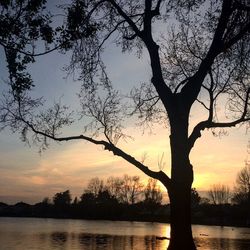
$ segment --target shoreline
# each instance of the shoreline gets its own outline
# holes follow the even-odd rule
[[[166,224],[170,224],[170,221],[150,220],[146,220],[134,219],[136,220],[128,219],[111,219],[99,218],[101,219],[86,218],[66,217],[56,217],[32,216],[19,216],[21,215],[15,216],[4,216],[0,215],[0,218],[14,218],[41,219],[45,219],[64,220],[75,220],[94,221],[100,221],[121,222],[136,222],[155,223]],[[198,223],[192,223],[192,225],[199,226],[209,226],[226,227],[245,228],[250,228],[250,226],[235,224],[229,224],[221,225],[217,223],[218,224],[208,224],[200,223],[196,222]]]

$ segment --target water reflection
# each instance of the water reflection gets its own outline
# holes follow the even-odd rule
[[[209,250],[213,249],[220,250],[249,250],[250,248],[250,240],[242,239],[227,239],[211,238],[205,239],[207,238],[197,238],[196,241],[197,248],[201,250]]]
[[[169,224],[136,222],[122,222],[100,221],[68,220],[41,219],[27,218],[0,218],[0,250],[18,250],[22,249],[29,250],[165,250],[170,242],[164,238],[169,236]],[[221,227],[209,226],[193,226],[193,231],[196,243],[199,250],[246,250],[250,249],[250,228],[244,228]]]
[[[57,232],[47,236],[51,239],[49,246],[48,244],[44,249],[73,249],[78,250],[82,249],[87,250],[143,250],[141,249],[150,250],[166,250],[169,243],[168,239],[160,239],[155,236],[140,236],[118,235],[94,234],[87,234],[83,233],[77,234],[71,233],[61,233]],[[195,239],[196,243],[198,249],[203,250],[246,250],[250,249],[250,240],[244,239],[233,239],[215,238],[204,237]],[[43,242],[49,242],[44,239],[44,234],[43,236],[39,235],[38,238],[43,240]],[[38,243],[42,245],[42,242]]]
[[[67,242],[68,238],[68,233],[64,232],[53,232],[55,233],[51,233],[51,241],[52,245],[58,246],[62,246]]]
[[[107,235],[103,234],[99,235],[93,234],[86,234],[82,233],[77,235],[68,233],[63,233],[55,232],[57,233],[36,235],[36,245],[41,246],[43,245],[43,248],[38,249],[71,249],[78,250],[82,249],[87,250],[143,250],[141,249],[150,250],[162,250],[167,248],[168,241],[164,240],[159,240],[154,236],[144,236],[112,235]],[[50,238],[50,241],[49,241],[45,238]],[[12,248],[15,249],[20,249],[18,248]]]
[[[51,239],[51,245],[47,248],[54,247],[61,247],[69,245],[76,247],[74,249],[95,250],[139,250],[143,249],[148,250],[162,250],[167,248],[168,242],[167,240],[159,240],[154,236],[139,236],[117,235],[94,234],[90,234],[80,233],[77,238],[74,234],[58,233],[54,233],[50,235]],[[43,238],[39,236],[40,239]]]

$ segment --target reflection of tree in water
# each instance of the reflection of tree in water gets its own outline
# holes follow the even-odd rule
[[[53,245],[60,246],[66,245],[64,244],[67,242],[68,238],[68,233],[64,232],[53,232],[50,237]]]
[[[22,240],[25,246],[27,246],[25,242],[35,242],[38,247],[32,249],[38,249],[69,250],[73,249],[78,250],[166,250],[169,242],[165,237],[159,237],[150,235],[144,236],[122,235],[111,235],[99,234],[81,233],[73,232],[69,233],[65,232],[51,232],[49,233],[35,234],[35,238],[26,239],[22,235]],[[243,239],[211,238],[207,236],[200,235],[200,237],[195,239],[197,246],[197,250],[246,250],[250,249],[250,243],[249,238]],[[27,247],[21,248],[19,244],[19,248],[12,248],[15,249],[27,249]]]
[[[81,248],[84,247],[84,249],[99,250],[115,250],[119,249],[124,250],[139,250],[143,249],[148,250],[161,250],[166,249],[166,245],[167,246],[165,241],[158,240],[157,241],[155,236],[147,236],[143,237],[143,236],[111,235],[106,235],[86,234],[79,234],[79,243]]]
[[[80,246],[88,247],[92,249],[108,249],[111,244],[112,246],[112,237],[114,236],[108,235],[104,235],[86,234],[79,234],[79,240]]]
[[[228,250],[245,250],[250,249],[250,244],[249,240],[245,239],[237,239],[219,238],[197,238],[195,239],[198,249],[203,250],[219,249]]]

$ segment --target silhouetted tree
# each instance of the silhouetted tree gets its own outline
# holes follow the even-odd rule
[[[87,187],[84,192],[87,193],[91,193],[96,198],[100,192],[103,192],[105,190],[104,181],[97,177],[90,179],[87,185]]]
[[[74,206],[78,205],[79,202],[77,197],[75,197],[73,203],[72,203]]]
[[[114,204],[118,203],[117,199],[108,192],[108,190],[105,190],[101,192],[100,191],[97,197],[97,203],[105,204],[107,205]]]
[[[208,194],[213,204],[218,205],[225,204],[229,203],[230,195],[230,190],[228,186],[221,184],[216,184],[215,186],[214,184],[208,192]]]
[[[69,190],[67,190],[63,192],[56,193],[53,198],[53,201],[56,206],[66,206],[70,205],[72,198],[71,200],[71,195]]]
[[[197,207],[199,204],[201,200],[201,198],[199,194],[195,188],[192,188],[191,191],[191,206],[193,207]]]
[[[106,188],[112,196],[116,198],[119,202],[122,202],[123,200],[123,186],[124,182],[123,178],[119,177],[115,177],[111,176],[107,179],[106,184]]]
[[[49,198],[50,197],[45,197],[42,201],[43,204],[47,205],[51,204],[51,202]]]
[[[170,200],[171,212],[171,237],[169,249],[196,249],[192,236],[190,215],[191,189],[193,181],[193,168],[190,162],[189,155],[195,143],[204,129],[213,129],[231,127],[249,120],[249,71],[250,49],[249,36],[250,24],[249,15],[250,7],[247,1],[239,0],[168,0],[164,1],[160,0],[119,1],[113,0],[72,0],[65,10],[67,14],[64,26],[58,29],[63,46],[59,48],[64,51],[72,48],[72,61],[68,68],[70,73],[80,68],[79,78],[83,83],[79,94],[82,109],[81,116],[86,116],[92,119],[84,131],[75,136],[61,136],[59,131],[63,126],[72,124],[72,118],[66,106],[56,104],[48,110],[41,113],[33,111],[42,104],[40,99],[33,100],[29,94],[32,83],[29,77],[20,84],[17,77],[13,76],[19,52],[15,49],[15,45],[11,44],[6,55],[11,81],[9,94],[5,96],[0,108],[3,127],[8,126],[15,132],[21,132],[23,140],[28,140],[30,132],[35,134],[34,140],[42,143],[41,148],[47,148],[49,138],[57,141],[84,140],[100,146],[131,163],[150,177],[159,180],[167,188]],[[161,122],[169,125],[171,154],[171,178],[161,170],[156,172],[118,147],[118,141],[126,136],[122,129],[123,118],[128,112],[122,106],[121,96],[113,87],[105,69],[102,53],[108,42],[112,42],[121,47],[123,52],[134,51],[140,56],[143,51],[147,51],[151,70],[151,81],[131,90],[131,97],[135,105],[130,114],[137,115],[142,123]],[[195,103],[207,113],[207,118],[197,123],[190,130],[190,112]],[[227,117],[223,117],[218,111],[220,103],[225,103]],[[169,27],[165,37],[160,35],[159,26]],[[0,7],[11,6],[9,1],[3,1]],[[31,18],[34,10],[29,10]],[[25,36],[30,34],[24,30]],[[14,33],[10,32],[11,39]],[[16,15],[18,10],[14,9]]]
[[[232,201],[242,206],[243,210],[243,216],[245,216],[245,222],[248,227],[250,224],[250,166],[249,162],[246,162],[246,166],[241,170],[239,172],[236,179],[236,185],[233,196]]]
[[[160,189],[160,188],[157,183],[157,180],[149,177],[148,182],[144,190],[144,202],[148,204],[160,205],[162,201],[163,195],[162,197],[162,193]]]
[[[121,194],[121,202],[128,204],[133,204],[137,201],[140,194],[142,193],[143,185],[140,181],[140,177],[138,176],[132,176],[124,175],[122,179]]]
[[[246,162],[246,166],[238,173],[236,180],[236,184],[235,191],[233,197],[233,201],[239,204],[249,204],[250,206],[250,164]]]
[[[96,198],[93,193],[89,193],[85,192],[81,195],[80,199],[82,199],[79,201],[83,204],[94,204]]]

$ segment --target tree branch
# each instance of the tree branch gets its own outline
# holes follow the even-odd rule
[[[242,117],[234,121],[228,122],[215,122],[203,121],[199,123],[196,125],[188,139],[189,150],[190,152],[195,143],[198,138],[201,137],[201,131],[205,129],[214,128],[226,128],[233,127],[241,123],[245,122],[250,121],[250,117]]]
[[[233,46],[236,43],[241,39],[248,33],[250,32],[250,22],[242,29],[241,30],[241,31],[227,42],[224,45],[224,50],[226,50]]]
[[[160,13],[160,6],[162,2],[162,0],[158,0],[158,1],[155,8],[152,12],[153,16],[159,15]]]
[[[111,0],[108,1],[112,4],[112,5],[117,11],[125,20],[130,26],[133,29],[137,36],[141,37],[141,32],[136,25],[132,20],[122,9],[116,2],[117,1]]]
[[[130,155],[126,153],[114,145],[109,143],[106,143],[105,141],[105,150],[109,150],[109,151],[113,152],[113,154],[121,157],[127,161],[128,162],[135,166],[142,171],[142,172],[151,177],[157,179],[163,183],[168,189],[171,184],[171,179],[162,171],[157,172],[155,171],[150,170],[147,166],[144,165],[140,162]]]
[[[223,36],[227,26],[228,21],[232,12],[231,5],[232,0],[224,0],[223,3],[220,17],[216,28],[212,42],[208,51],[204,59],[201,63],[198,70],[188,82],[182,89],[181,93],[188,101],[190,106],[191,105],[192,105],[195,100],[196,100],[201,88],[203,80],[207,74],[213,63],[215,58],[223,51]]]
[[[249,87],[246,96],[246,98],[244,104],[244,108],[241,117],[233,121],[229,122],[215,122],[211,120],[210,119],[210,115],[208,119],[208,120],[198,123],[194,128],[191,134],[188,139],[189,151],[191,151],[191,150],[194,145],[194,144],[199,137],[201,137],[201,131],[205,129],[214,128],[226,128],[233,127],[241,123],[245,122],[250,121],[250,117],[247,117],[248,108],[249,106],[249,101],[250,89]]]
[[[209,74],[211,85],[210,83],[210,88],[208,89],[210,102],[209,107],[209,114],[208,121],[212,121],[213,120],[214,112],[214,105],[215,101],[214,94],[214,86],[215,84],[213,76],[211,69],[209,70]]]
[[[147,48],[150,58],[152,73],[152,77],[151,81],[155,88],[167,112],[170,112],[172,104],[172,99],[173,95],[171,90],[165,83],[162,72],[162,68],[159,53],[159,47],[154,40],[152,36],[152,4],[152,0],[145,0],[144,28],[143,29],[141,38],[145,44]],[[158,1],[158,2],[157,6],[161,7],[160,6],[161,1]]]
[[[151,177],[157,179],[163,183],[167,188],[171,185],[171,179],[162,171],[158,171],[158,172],[150,170],[149,168],[136,159],[130,155],[126,153],[121,149],[116,146],[110,141],[109,142],[102,140],[97,140],[85,135],[72,136],[64,137],[57,137],[52,134],[48,134],[45,132],[36,129],[35,126],[27,121],[26,121],[22,116],[18,118],[27,125],[35,134],[43,136],[59,142],[66,141],[79,140],[83,140],[87,141],[96,145],[100,145],[104,146],[104,150],[107,150],[112,152],[113,154],[122,158],[142,171],[142,172]]]
[[[7,49],[15,50],[20,53],[24,55],[29,56],[36,57],[48,54],[58,49],[64,45],[62,44],[58,45],[51,49],[47,50],[43,52],[35,53],[28,52],[17,48],[13,48],[13,47],[7,44],[6,44],[0,40],[0,45]]]

